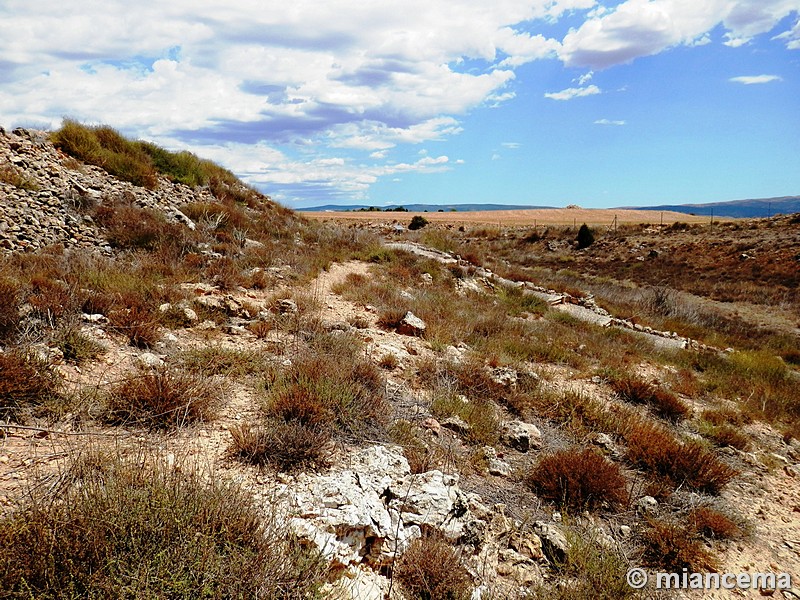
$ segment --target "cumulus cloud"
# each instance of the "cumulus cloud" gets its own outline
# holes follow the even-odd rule
[[[626,125],[626,121],[622,120],[610,120],[605,118],[594,121],[594,124],[600,125],[613,126],[622,126]]]
[[[365,3],[354,0],[311,1],[243,0],[239,2],[174,0],[166,4],[155,0],[55,3],[48,0],[10,0],[0,5],[0,111],[7,123],[38,123],[55,128],[63,115],[113,125],[126,133],[193,149],[204,154],[231,143],[255,147],[260,156],[267,147],[309,147],[322,151],[363,152],[375,161],[388,160],[387,150],[398,145],[445,139],[461,132],[459,116],[481,106],[498,106],[514,98],[514,69],[531,61],[556,56],[561,43],[528,29],[537,20],[551,20],[595,5],[595,0],[455,0],[445,3],[409,0],[401,7],[387,0]],[[313,162],[281,161],[281,166],[311,179],[330,173],[331,166]],[[318,187],[344,189],[349,187],[336,175]],[[356,177],[354,185],[360,190],[366,179]]]
[[[755,36],[770,31],[785,17],[800,10],[800,0],[626,0],[613,9],[595,12],[579,27],[571,30],[564,38],[558,55],[569,66],[601,69],[628,62],[640,57],[653,55],[676,45],[701,45],[709,42],[708,33],[718,25],[723,25],[728,46],[744,45]],[[787,46],[791,48],[800,36],[789,32]]]
[[[588,96],[602,93],[599,87],[593,84],[586,87],[568,88],[559,92],[547,93],[543,94],[546,98],[563,101],[570,100],[575,98]]]
[[[782,80],[781,76],[773,75],[765,75],[749,76],[739,76],[730,78],[731,82],[739,83],[747,85],[762,84]]]

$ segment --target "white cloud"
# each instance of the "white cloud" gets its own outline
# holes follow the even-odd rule
[[[500,144],[505,148],[510,149],[519,149],[522,145],[521,143],[515,142],[504,142]]]
[[[586,73],[575,80],[572,80],[577,82],[579,86],[583,86],[589,82],[592,78],[594,75],[594,71],[591,71],[591,70]]]
[[[530,31],[531,24],[595,6],[595,0],[451,0],[445,3],[407,0],[401,9],[392,1],[328,0],[294,0],[289,4],[275,0],[206,0],[202,2],[142,0],[133,4],[119,0],[54,3],[50,0],[5,0],[0,7],[0,112],[6,124],[39,123],[56,128],[64,114],[85,121],[108,123],[132,135],[208,154],[231,144],[255,148],[258,157],[268,148],[308,147],[323,155],[332,148],[367,153],[374,162],[388,160],[387,150],[396,146],[445,139],[461,132],[460,116],[480,106],[497,106],[514,98],[514,69],[532,61],[556,56],[561,42]],[[294,184],[297,174],[326,181],[322,188],[342,191],[352,188],[339,175],[351,174],[358,189],[380,174],[372,168],[363,178],[346,165],[294,161],[284,158],[276,162],[290,173],[284,177]],[[278,183],[282,175],[259,173],[254,181]],[[251,162],[234,152],[233,166]],[[415,164],[408,168],[429,169],[434,165]]]
[[[800,17],[791,29],[781,33],[772,38],[774,40],[787,40],[787,48],[793,50],[800,49]]]
[[[600,88],[593,84],[586,87],[574,88],[568,88],[559,92],[549,93],[545,93],[544,96],[551,99],[563,101],[570,100],[579,97],[583,97],[602,93],[601,92]]]
[[[626,121],[622,120],[610,120],[605,118],[594,121],[594,124],[610,126],[622,126],[626,125]]]
[[[776,75],[768,75],[749,76],[742,76],[732,77],[729,81],[746,85],[761,84],[782,80],[782,78]]]
[[[707,34],[720,24],[726,29],[726,45],[738,46],[746,43],[755,36],[770,31],[780,20],[796,11],[800,11],[800,0],[626,0],[612,10],[596,11],[580,27],[571,30],[562,41],[559,57],[569,66],[600,69],[634,60],[640,57],[652,55],[677,45],[695,45],[708,43]],[[800,36],[789,34],[787,47]]]

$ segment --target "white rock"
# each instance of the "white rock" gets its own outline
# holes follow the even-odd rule
[[[410,311],[408,311],[403,318],[397,328],[397,332],[404,335],[409,335],[419,337],[423,336],[427,326],[425,322]]]
[[[521,421],[515,421],[504,422],[502,429],[501,441],[508,446],[516,449],[522,452],[526,452],[532,448],[537,449],[541,447],[542,443],[542,435],[539,429],[535,425]]]

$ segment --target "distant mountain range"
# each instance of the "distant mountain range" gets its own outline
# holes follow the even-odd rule
[[[765,199],[753,199],[697,204],[681,204],[669,205],[620,207],[624,208],[655,211],[672,211],[686,214],[741,218],[754,218],[769,217],[778,214],[791,214],[800,211],[800,196],[785,196]],[[550,206],[510,205],[496,204],[453,204],[443,205],[418,203],[414,204],[393,205],[388,207],[371,207],[367,205],[328,205],[298,209],[312,212],[374,210],[384,212],[404,209],[410,212],[450,212],[539,209],[558,208]]]
[[[687,214],[742,218],[756,218],[769,217],[779,214],[791,214],[800,211],[800,196],[786,196],[781,197],[762,199],[750,199],[734,201],[697,204],[668,205],[635,207],[628,207],[642,210],[663,211],[673,211]]]

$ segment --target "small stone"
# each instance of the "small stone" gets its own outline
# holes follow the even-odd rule
[[[400,322],[397,328],[397,332],[403,335],[408,335],[418,337],[422,337],[426,330],[427,326],[425,322],[410,311],[408,311]]]
[[[540,448],[542,443],[541,433],[535,425],[521,421],[510,421],[503,424],[501,440],[504,444],[521,452],[526,452],[531,448]]]
[[[488,461],[488,469],[490,474],[493,475],[503,477],[509,477],[512,475],[513,471],[510,465],[504,461],[496,458],[490,458]]]
[[[641,513],[646,514],[650,514],[656,511],[658,506],[658,501],[654,497],[650,496],[643,496],[636,502],[637,510]]]
[[[471,428],[461,417],[457,416],[452,416],[445,419],[441,422],[441,426],[451,430],[459,434],[465,434],[469,432]]]
[[[422,423],[422,427],[430,431],[435,435],[439,435],[441,429],[441,425],[434,417],[430,417],[425,419]]]
[[[149,352],[144,352],[136,357],[136,359],[141,366],[147,368],[155,368],[160,367],[164,365],[164,361],[157,355]]]
[[[628,537],[631,535],[632,531],[630,526],[626,525],[621,525],[619,528],[619,534],[624,537]]]
[[[278,309],[281,314],[294,314],[298,312],[298,307],[295,301],[288,299],[279,299],[278,302]]]

